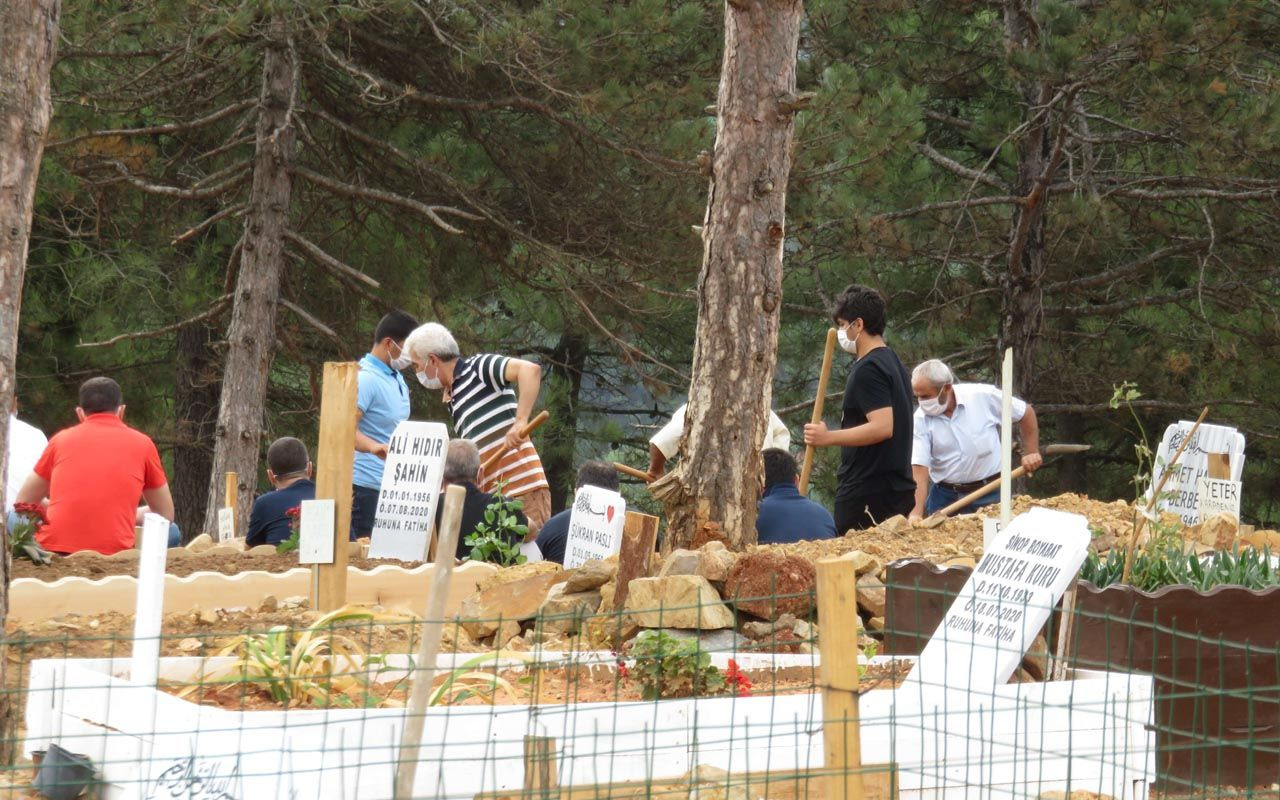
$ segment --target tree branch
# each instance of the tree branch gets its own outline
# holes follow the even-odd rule
[[[246,208],[245,204],[235,204],[220,211],[171,240],[171,247],[185,242],[198,235],[226,217],[243,213]]]
[[[290,310],[302,320],[330,339],[341,345],[345,344],[337,333],[306,311],[297,305],[282,297],[278,300],[282,306]]]
[[[245,181],[251,174],[251,166],[247,161],[236,174],[221,183],[202,189],[194,189],[149,183],[133,175],[121,161],[109,161],[127,182],[146,193],[183,199],[194,200],[210,199],[225,193]]]
[[[992,205],[1012,205],[1021,204],[1025,199],[1021,197],[1010,195],[992,196],[966,198],[957,200],[928,203],[911,208],[876,215],[871,219],[879,221],[891,221],[934,211]]]
[[[478,221],[484,219],[478,215],[449,206],[428,205],[408,197],[390,192],[347,184],[300,166],[294,166],[291,171],[315,185],[326,189],[335,194],[347,197],[364,199],[405,208],[416,212],[425,217],[438,227],[450,233],[461,234],[462,230],[444,221],[440,214],[445,213],[455,215],[469,220]]]
[[[310,259],[322,267],[341,276],[362,282],[375,289],[380,288],[380,283],[370,276],[342,262],[293,230],[285,230],[283,234],[284,238],[295,245]]]
[[[135,136],[168,134],[205,127],[234,114],[252,107],[257,101],[253,99],[247,99],[223,108],[203,117],[186,122],[127,129],[100,130],[46,144],[46,150],[53,150],[90,139],[114,136]]]
[[[207,310],[190,318],[161,328],[145,331],[121,334],[104,341],[81,343],[77,347],[86,348],[104,347],[110,346],[122,341],[149,338],[153,338],[177,331],[181,329],[197,323],[214,319],[228,309],[231,299],[230,293],[221,297]]]
[[[912,149],[949,172],[977,183],[981,183],[994,188],[1007,191],[1008,187],[997,178],[983,171],[976,170],[966,166],[944,155],[926,143],[916,143],[912,145]]]

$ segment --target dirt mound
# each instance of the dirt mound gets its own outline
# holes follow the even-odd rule
[[[194,553],[171,549],[165,572],[171,575],[186,576],[196,572],[216,572],[229,575],[250,571],[278,573],[299,567],[298,553],[251,555],[243,552],[235,555]],[[77,576],[95,580],[114,575],[137,576],[138,558],[107,558],[92,552],[66,557],[55,556],[51,564],[42,566],[25,559],[14,558],[11,578],[34,578],[48,582],[71,576]],[[419,565],[396,560],[349,558],[349,565],[367,570],[385,563],[411,568]]]

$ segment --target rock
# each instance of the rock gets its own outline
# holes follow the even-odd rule
[[[762,640],[770,638],[777,632],[781,630],[793,630],[799,621],[793,614],[782,614],[775,622],[761,622],[755,621],[744,623],[742,627],[742,634],[751,640]]]
[[[896,515],[881,522],[877,527],[878,530],[887,533],[902,533],[911,529],[911,525],[908,519],[902,515]]]
[[[769,551],[758,551],[739,557],[725,583],[725,597],[735,605],[738,610],[769,620],[776,620],[781,614],[790,613],[799,618],[809,617],[813,610],[816,573],[813,563],[806,558]]]
[[[689,640],[696,640],[700,649],[707,652],[728,652],[735,653],[744,649],[748,641],[732,629],[723,629],[711,631],[700,631],[676,629],[668,629],[664,631],[674,639]]]
[[[538,625],[546,631],[574,635],[581,629],[583,620],[593,615],[600,606],[602,596],[596,590],[571,593],[567,591],[568,582],[558,583],[551,587],[537,613]]]
[[[612,613],[614,609],[614,603],[616,592],[616,581],[611,580],[599,588],[601,599],[601,603],[599,607],[599,613],[603,614]]]
[[[1267,549],[1273,554],[1280,554],[1280,532],[1272,530],[1258,530],[1242,537],[1241,541],[1257,549]]]
[[[199,639],[189,637],[181,640],[178,644],[179,651],[186,653],[192,653],[197,652],[203,648],[203,642]]]
[[[699,563],[696,573],[714,584],[722,584],[727,580],[728,576],[737,560],[738,555],[731,551],[720,541],[709,542],[699,549]]]
[[[479,640],[491,636],[497,631],[500,619],[520,622],[534,618],[552,586],[564,580],[563,571],[558,565],[552,564],[553,570],[523,570],[523,577],[513,581],[492,584],[465,599],[462,604],[459,616],[461,624],[474,639]],[[522,565],[511,570],[499,570],[494,576],[526,566],[539,566],[542,562],[531,565]]]
[[[279,600],[273,595],[266,595],[260,603],[258,610],[262,613],[271,613],[277,611],[279,607]]]
[[[251,556],[273,556],[278,554],[277,550],[275,545],[267,544],[262,544],[250,548],[244,552],[244,555]],[[218,549],[227,546],[221,544]]]
[[[692,549],[699,549],[708,543],[713,542],[719,542],[727,545],[728,539],[721,529],[719,524],[713,521],[708,521],[696,532],[691,542]]]
[[[553,562],[542,561],[498,569],[477,583],[477,592],[484,592],[494,587],[509,583],[513,583],[549,573],[559,573],[564,572],[562,566]]]
[[[279,603],[280,607],[286,610],[306,609],[310,607],[310,601],[308,597],[300,595],[285,598]]]
[[[857,588],[856,595],[857,603],[861,610],[865,611],[873,617],[881,617],[885,616],[886,594],[886,589],[884,585],[879,579],[872,576],[863,576],[857,580]]]
[[[197,621],[203,624],[214,625],[219,624],[221,620],[220,616],[212,609],[201,609],[197,607],[195,613]]]
[[[868,630],[881,631],[885,630],[885,621],[884,617],[871,617],[867,623]]]
[[[1207,545],[1219,550],[1230,550],[1239,533],[1239,522],[1233,515],[1226,513],[1220,513],[1203,521],[1192,528],[1193,537],[1203,544]]]
[[[882,568],[882,564],[878,558],[860,550],[854,550],[842,556],[853,562],[854,566],[855,572],[859,576],[867,574],[878,574]]]
[[[521,626],[519,622],[509,619],[503,619],[495,631],[493,645],[495,649],[503,649],[514,639],[519,639],[521,636]]]
[[[662,577],[640,578],[631,581],[624,609],[637,625],[647,628],[676,628],[709,630],[732,627],[734,623],[734,616],[705,578],[694,575],[671,575]]]
[[[611,580],[616,573],[617,566],[616,561],[612,564],[598,559],[592,559],[570,573],[563,593],[572,594],[594,590]]]
[[[700,561],[700,554],[696,551],[684,549],[676,549],[666,556],[658,573],[659,577],[671,575],[692,575],[697,574]]]
[[[441,634],[441,644],[442,650],[455,651],[473,649],[476,645],[467,632],[461,626],[448,624],[443,627]]]
[[[509,640],[502,648],[507,651],[524,652],[530,651],[532,647],[529,641],[522,636],[518,636]]]
[[[198,553],[206,551],[214,546],[214,540],[208,533],[202,533],[195,537],[185,546],[187,550]]]
[[[967,567],[971,569],[976,568],[976,559],[966,556],[958,556],[946,560],[942,562],[941,566],[948,567],[958,566],[961,567]]]

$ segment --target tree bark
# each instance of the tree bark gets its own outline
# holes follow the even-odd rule
[[[177,521],[185,542],[202,532],[212,478],[213,445],[219,408],[219,375],[221,363],[214,352],[215,331],[204,322],[182,327],[176,334],[178,363],[177,368],[174,407],[177,437],[173,452],[173,476],[171,482]]]
[[[588,341],[579,333],[571,330],[563,332],[552,354],[546,392],[550,421],[541,451],[541,456],[550,487],[552,510],[565,508],[567,498],[571,496],[576,479],[577,464],[575,459],[578,406],[582,382],[582,372],[585,366]]]
[[[1050,111],[1044,108],[1050,98],[1047,85],[1033,75],[1024,75],[1018,80],[1028,129],[1016,142],[1019,162],[1014,194],[1023,200],[1014,207],[1011,225],[1008,266],[1002,285],[1001,355],[1008,346],[1014,350],[1014,382],[1017,392],[1025,399],[1032,399],[1036,382],[1035,357],[1043,325],[1043,282],[1045,274],[1045,223],[1048,198],[1047,186],[1052,170]],[[1006,51],[1012,56],[1039,49],[1039,0],[1007,0],[1004,11]]]
[[[796,96],[796,55],[803,8],[801,0],[727,0],[725,7],[725,44],[717,103],[717,135],[711,162],[709,198],[703,227],[704,253],[698,284],[698,318],[681,465],[664,497],[669,527],[663,549],[687,546],[705,522],[717,522],[734,548],[755,542],[755,521],[761,469],[760,449],[765,437],[777,349],[787,186],[790,173],[794,115],[804,102]]]
[[[0,408],[6,414],[13,404],[19,316],[37,179],[52,110],[50,95],[50,73],[55,57],[59,32],[60,0],[8,0],[0,5]],[[18,740],[13,695],[6,691],[0,699],[0,763],[13,764],[14,746]],[[7,617],[10,558],[8,531],[6,526],[0,556],[0,629]],[[0,482],[7,476],[8,424],[0,424]],[[0,671],[5,689],[11,689],[8,654],[0,646]]]
[[[263,76],[256,128],[254,172],[249,208],[246,214],[241,262],[235,286],[217,427],[212,477],[232,470],[238,477],[236,520],[237,535],[245,530],[256,484],[264,421],[268,374],[276,340],[275,324],[284,258],[284,237],[291,197],[290,168],[293,160],[295,136],[292,102],[296,91],[296,57],[282,16],[272,20],[264,58]],[[223,505],[224,483],[219,479],[210,481],[204,531],[214,534],[217,529],[217,509]]]

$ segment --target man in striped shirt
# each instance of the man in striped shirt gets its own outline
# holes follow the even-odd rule
[[[499,355],[483,354],[463,357],[453,336],[445,327],[437,323],[428,323],[415,329],[405,341],[404,351],[412,359],[419,382],[428,389],[441,389],[454,423],[455,437],[472,440],[479,448],[482,463],[499,451],[502,455],[496,465],[478,476],[481,491],[501,494],[521,501],[528,522],[530,542],[550,516],[551,508],[549,486],[535,447],[520,431],[529,420],[540,388],[541,368],[533,362]]]

